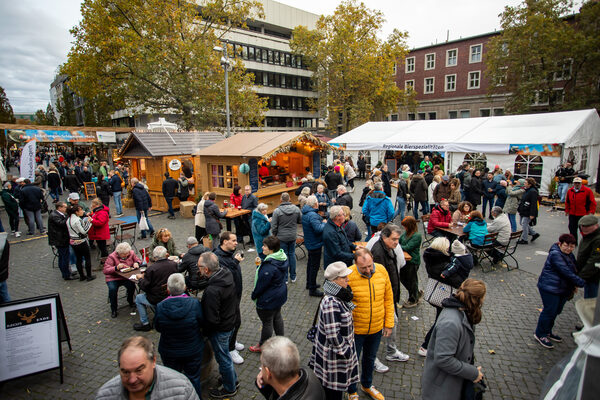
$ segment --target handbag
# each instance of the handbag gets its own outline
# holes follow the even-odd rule
[[[448,298],[454,293],[455,289],[449,285],[441,282],[432,278],[428,278],[426,285],[424,296],[425,300],[432,305],[438,307],[442,307],[442,301],[447,298]]]
[[[476,400],[481,400],[483,399],[483,395],[486,391],[487,390],[487,386],[484,379],[483,378],[478,382],[473,384],[474,398]]]
[[[140,220],[138,223],[140,231],[149,230],[149,227],[147,222],[145,213],[143,211],[141,214]]]
[[[320,301],[314,316],[313,321],[311,328],[307,331],[306,337],[309,342],[314,343],[318,329],[317,324],[318,313],[319,313],[321,303],[323,299],[322,297]]]

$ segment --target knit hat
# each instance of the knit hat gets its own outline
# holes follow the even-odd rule
[[[519,186],[524,186],[525,184],[525,179],[521,178],[522,179],[518,179],[518,182]]]
[[[580,219],[578,224],[580,228],[581,227],[589,226],[598,224],[598,219],[596,216],[589,214],[591,215],[586,215]]]
[[[451,251],[453,254],[457,256],[466,255],[466,248],[460,241],[456,240],[455,239],[452,243],[451,247]]]
[[[341,166],[338,165],[334,166],[334,170],[335,172],[339,172],[340,171],[340,167]]]

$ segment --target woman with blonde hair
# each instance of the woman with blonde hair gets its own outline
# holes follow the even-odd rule
[[[310,187],[306,186],[302,188],[302,189],[299,196],[298,195],[298,200],[300,205],[300,209],[302,209],[306,203],[307,200],[310,195],[311,189],[310,191]]]
[[[482,367],[473,365],[475,336],[474,327],[483,319],[481,310],[486,293],[485,283],[479,280],[471,279],[466,279],[454,295],[442,301],[443,308],[439,316],[432,334],[422,379],[422,398],[426,400],[437,399],[451,400],[470,399],[474,398],[473,384],[483,380]]]

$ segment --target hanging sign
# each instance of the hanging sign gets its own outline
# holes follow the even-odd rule
[[[169,169],[173,170],[171,171],[176,171],[180,169],[182,164],[181,165],[181,161],[177,159],[172,159],[169,163]]]
[[[249,173],[249,182],[253,193],[258,191],[259,186],[258,171],[258,164],[257,159],[253,158],[252,158],[248,160],[248,164],[250,168]]]

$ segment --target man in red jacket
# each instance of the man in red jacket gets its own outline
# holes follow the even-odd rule
[[[573,185],[567,192],[565,202],[565,215],[568,215],[569,219],[569,232],[575,237],[577,243],[578,223],[583,216],[590,214],[594,214],[596,209],[596,202],[592,190],[582,184],[582,180],[579,176],[573,179]]]
[[[429,234],[435,237],[446,236],[446,232],[436,229],[439,228],[447,228],[453,226],[452,219],[452,214],[449,209],[449,203],[447,199],[442,199],[440,203],[436,206],[432,210],[428,224],[427,231]]]

